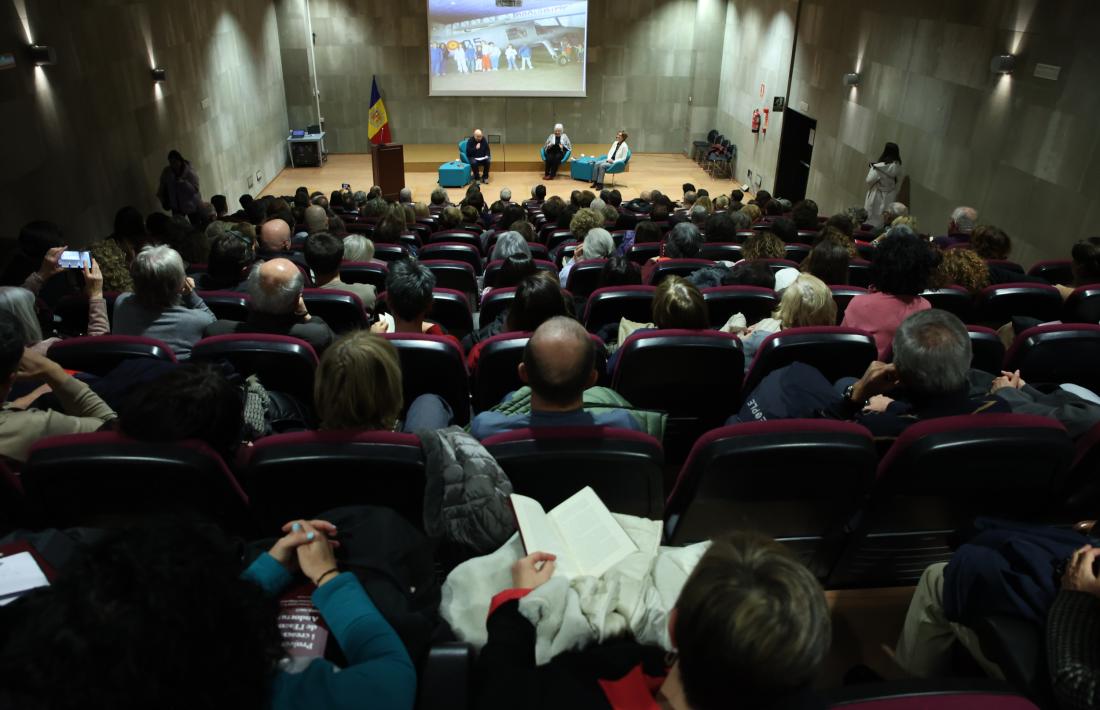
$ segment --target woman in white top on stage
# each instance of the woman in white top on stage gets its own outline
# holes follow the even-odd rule
[[[629,154],[629,148],[626,142],[628,135],[625,131],[619,131],[609,150],[603,159],[598,159],[593,165],[593,180],[591,187],[599,189],[603,189],[603,183],[606,170],[611,167],[614,163],[625,159]]]
[[[547,139],[544,145],[545,155],[545,173],[543,179],[546,180],[555,178],[559,166],[566,153],[571,150],[571,142],[569,138],[564,132],[562,123],[554,125],[554,131]]]
[[[878,161],[869,164],[869,171],[866,178],[868,189],[864,205],[868,215],[868,223],[876,228],[883,227],[883,213],[887,205],[896,202],[900,186],[904,178],[904,170],[897,143],[887,142]]]

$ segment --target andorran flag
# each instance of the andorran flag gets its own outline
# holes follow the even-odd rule
[[[378,89],[376,78],[372,78],[372,88],[370,101],[368,134],[371,142],[377,144],[389,143],[391,138],[386,111]]]

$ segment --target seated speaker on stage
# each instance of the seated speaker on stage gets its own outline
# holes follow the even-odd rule
[[[471,165],[471,178],[476,182],[488,183],[491,155],[488,141],[484,138],[483,133],[480,129],[475,129],[471,138],[466,141],[466,153]]]
[[[571,153],[571,141],[564,132],[563,125],[559,123],[554,126],[553,132],[547,139],[541,152],[545,163],[545,169],[544,180],[555,178],[559,165],[568,160]]]
[[[628,135],[625,131],[619,131],[608,152],[602,159],[597,159],[593,166],[593,181],[591,185],[593,188],[602,189],[605,173],[617,163],[624,162],[630,154],[630,150],[626,142]]]

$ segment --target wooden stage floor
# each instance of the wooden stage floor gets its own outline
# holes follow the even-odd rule
[[[713,178],[684,154],[658,153],[634,153],[627,172],[615,176],[615,185],[628,200],[642,191],[655,188],[677,200],[682,196],[681,187],[686,181],[708,190],[712,196],[729,193],[741,183],[725,178]],[[332,154],[321,168],[284,168],[260,195],[293,195],[297,187],[302,186],[328,194],[346,182],[351,184],[353,190],[368,190],[372,183],[372,166],[369,154]],[[569,178],[569,165],[563,165],[556,180],[543,182],[541,163],[527,161],[527,166],[514,159],[511,166],[520,165],[522,169],[510,169],[506,157],[503,162],[498,156],[506,150],[516,155],[522,147],[528,155],[537,155],[537,146],[513,146],[508,150],[496,145],[489,183],[483,190],[490,202],[498,196],[501,188],[511,188],[514,200],[520,201],[528,198],[533,187],[540,183],[547,186],[547,196],[558,195],[567,199],[573,189],[585,189],[589,183]],[[457,156],[457,146],[444,155],[441,146],[405,146],[406,172],[406,185],[413,190],[415,200],[427,202],[431,191],[438,186],[437,166]],[[432,170],[424,172],[410,170],[410,160],[414,158],[421,163],[433,155]],[[577,145],[575,154],[603,154],[608,146]],[[448,188],[451,201],[458,202],[465,194],[465,188]],[[604,184],[611,188],[611,175]],[[504,163],[505,170],[500,171],[500,162]]]

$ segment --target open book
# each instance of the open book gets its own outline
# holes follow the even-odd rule
[[[547,514],[536,500],[513,493],[510,498],[524,546],[528,554],[539,551],[553,554],[557,556],[555,573],[571,578],[582,576],[598,577],[636,551],[637,547],[590,486],[578,491]]]

